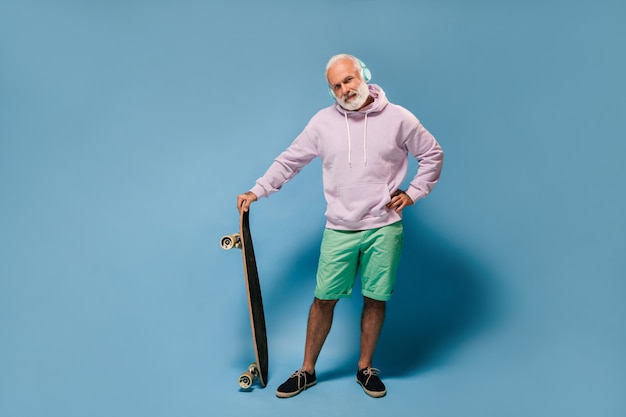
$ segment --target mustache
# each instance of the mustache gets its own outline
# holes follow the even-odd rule
[[[357,96],[358,94],[357,90],[351,90],[342,96],[343,99],[345,100],[351,97]]]

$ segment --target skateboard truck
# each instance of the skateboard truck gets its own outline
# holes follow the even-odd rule
[[[241,248],[241,241],[240,234],[238,233],[234,233],[235,234],[222,236],[220,242],[220,246],[225,250],[229,250],[235,248]]]
[[[255,377],[258,377],[259,373],[256,363],[249,364],[248,371],[242,373],[239,378],[239,386],[244,389],[249,389],[253,382]]]

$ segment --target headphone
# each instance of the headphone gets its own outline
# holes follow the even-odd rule
[[[365,82],[369,82],[371,80],[372,76],[371,72],[364,62],[357,58],[359,63],[361,67],[361,75],[363,79]]]
[[[360,65],[361,69],[361,76],[362,78],[366,83],[370,81],[372,77],[371,71],[363,61],[357,58],[356,58],[358,61]],[[329,95],[334,99],[336,99],[331,87],[329,85]]]

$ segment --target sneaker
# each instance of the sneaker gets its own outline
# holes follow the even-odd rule
[[[287,398],[295,396],[304,390],[316,384],[316,378],[315,371],[311,374],[303,370],[299,370],[294,373],[291,376],[288,380],[278,387],[276,391],[276,396],[280,398]]]
[[[385,386],[378,376],[380,372],[378,369],[369,367],[360,370],[357,372],[356,379],[363,389],[365,393],[372,397],[377,398],[382,397],[386,395],[386,390]]]

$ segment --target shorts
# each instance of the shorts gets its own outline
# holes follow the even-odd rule
[[[325,229],[320,250],[315,297],[324,300],[331,300],[350,297],[359,270],[361,278],[362,295],[380,301],[388,301],[391,297],[396,280],[396,275],[403,243],[403,227],[401,221],[390,225],[375,229],[360,231],[344,231],[329,229]]]

